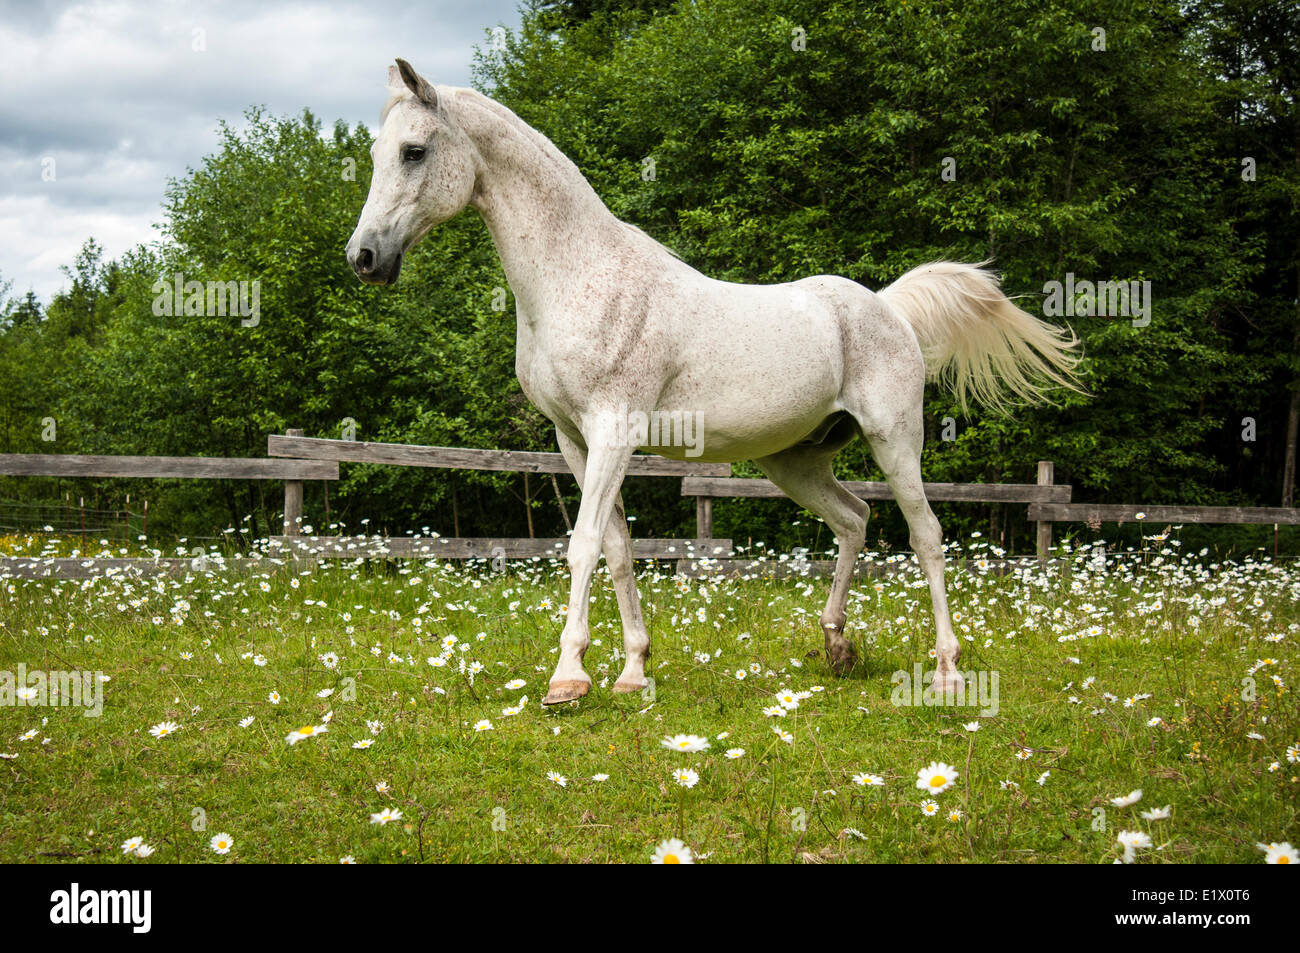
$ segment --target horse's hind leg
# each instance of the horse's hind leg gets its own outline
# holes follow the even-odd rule
[[[923,437],[918,403],[915,418],[886,436],[867,436],[875,458],[883,471],[909,526],[911,546],[927,579],[932,600],[937,636],[936,646],[937,668],[933,684],[935,693],[962,698],[963,680],[957,668],[961,648],[952,628],[945,588],[945,563],[942,545],[942,530],[926,499],[920,466],[920,455]]]
[[[852,644],[844,637],[847,598],[855,564],[864,544],[869,507],[840,484],[833,475],[831,463],[835,451],[820,447],[796,447],[754,461],[776,485],[798,504],[820,516],[834,532],[839,547],[834,579],[826,606],[820,618],[830,665],[837,674],[843,674],[851,669],[856,659]]]

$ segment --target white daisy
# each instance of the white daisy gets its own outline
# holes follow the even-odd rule
[[[650,862],[654,864],[694,864],[694,859],[691,849],[680,840],[675,837],[662,842],[656,849]]]
[[[918,771],[917,788],[933,794],[939,794],[949,789],[959,776],[959,772],[953,767],[941,762],[931,762],[929,766]]]

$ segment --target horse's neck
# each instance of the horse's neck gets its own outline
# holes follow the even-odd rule
[[[608,242],[627,230],[606,207],[576,166],[543,136],[498,103],[476,93],[461,92],[456,101],[457,117],[485,163],[471,202],[487,225],[518,303],[530,314],[541,317],[543,302],[555,300],[560,286],[572,286],[572,280],[585,266],[596,265],[609,251]]]

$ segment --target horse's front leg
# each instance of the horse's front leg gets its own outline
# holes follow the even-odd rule
[[[602,548],[602,540],[613,513],[632,450],[609,439],[589,440],[582,496],[578,518],[569,544],[567,557],[571,575],[571,585],[566,622],[561,636],[560,657],[542,705],[556,705],[585,696],[590,690],[591,680],[582,667],[582,660],[590,641],[588,627],[589,596],[592,579]]]
[[[616,500],[612,514],[607,523],[603,538],[603,550],[615,590],[619,606],[624,635],[625,665],[612,690],[616,693],[640,692],[646,688],[645,666],[649,657],[650,639],[640,604],[636,584],[632,545],[620,493]],[[581,489],[584,485],[587,462],[587,450],[557,429],[557,442]]]

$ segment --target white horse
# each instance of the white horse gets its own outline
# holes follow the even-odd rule
[[[877,294],[842,276],[821,276],[766,286],[722,282],[700,274],[646,234],[612,215],[575,165],[546,138],[497,102],[471,89],[432,86],[400,58],[389,70],[390,93],[371,152],[374,166],[369,196],[347,248],[348,260],[363,282],[395,283],[405,253],[429,230],[472,205],[487,224],[517,303],[517,377],[526,396],[555,424],[557,441],[583,492],[568,552],[571,588],[559,659],[543,703],[551,706],[585,696],[592,685],[582,663],[588,644],[588,592],[603,549],[622,614],[626,662],[613,691],[642,691],[650,641],[640,607],[620,487],[635,444],[669,458],[685,459],[688,448],[627,425],[659,413],[695,414],[705,429],[690,458],[711,463],[752,459],[793,501],[823,517],[840,546],[833,582],[820,622],[831,667],[842,674],[856,659],[845,632],[847,592],[865,536],[869,507],[833,478],[831,459],[856,436],[866,439],[909,525],[911,546],[928,580],[937,632],[936,692],[959,694],[964,686],[946,598],[941,528],[924,495],[920,459],[923,437],[923,390],[927,377],[943,379],[964,404],[968,395],[997,408],[1007,392],[1037,402],[1051,385],[1076,389],[1077,338],[1020,310],[999,290],[998,277],[974,265],[939,262],[916,268]]]

